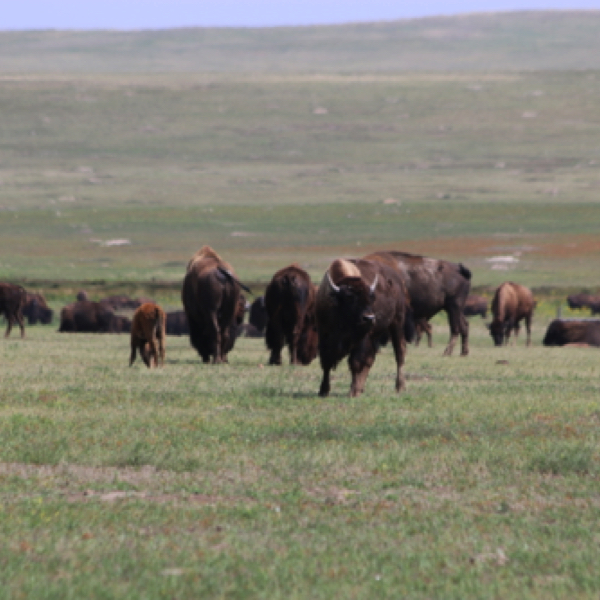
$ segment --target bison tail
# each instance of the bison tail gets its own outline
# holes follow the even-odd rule
[[[459,263],[459,270],[460,274],[468,280],[471,280],[472,274],[470,270],[461,263]]]
[[[417,333],[416,328],[416,324],[413,311],[411,307],[407,306],[405,311],[404,328],[404,334],[405,340],[409,343],[414,341]]]

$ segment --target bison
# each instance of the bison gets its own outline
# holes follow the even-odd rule
[[[462,343],[461,355],[466,356],[469,352],[468,340],[469,332],[469,325],[463,313],[465,302],[470,290],[471,280],[471,272],[464,265],[397,251],[381,251],[365,256],[365,260],[375,260],[393,267],[399,272],[406,287],[416,322],[422,319],[430,320],[434,315],[443,310],[447,313],[450,330],[450,339],[443,355],[451,355],[459,335]]]
[[[531,325],[533,313],[536,304],[531,291],[524,286],[511,282],[505,282],[498,287],[492,301],[492,310],[493,320],[489,327],[490,333],[496,346],[507,345],[512,330],[516,331],[514,337],[518,336],[521,321],[525,320],[527,335],[527,347],[531,342]]]
[[[203,246],[189,261],[182,289],[182,300],[190,331],[190,342],[206,364],[212,359],[213,363],[227,362],[227,353],[232,348],[237,326],[242,323],[239,319],[240,307],[240,283],[230,265],[226,262],[209,246]]]
[[[569,295],[567,298],[567,302],[570,309],[576,309],[589,308],[592,315],[600,313],[600,298],[587,293],[578,293],[580,294]]]
[[[317,354],[317,344],[315,306],[316,290],[307,272],[302,269],[295,263],[276,272],[266,289],[264,298],[267,316],[265,340],[267,347],[271,352],[269,360],[269,365],[278,365],[282,363],[281,353],[284,345],[288,346],[290,358],[290,364],[310,364]],[[310,329],[314,330],[311,335]]]
[[[153,300],[148,298],[132,298],[123,294],[117,294],[106,297],[100,300],[100,302],[106,305],[114,311],[123,310],[135,310],[143,304],[147,302],[153,302]]]
[[[100,302],[86,300],[74,302],[66,306],[61,310],[59,332],[107,333],[117,333],[129,331],[131,322],[125,317],[117,317],[108,306]]]
[[[324,276],[317,293],[316,310],[319,355],[323,374],[319,395],[325,397],[330,393],[330,373],[346,355],[352,376],[350,394],[353,398],[363,392],[366,380],[379,348],[391,339],[396,359],[396,392],[405,389],[405,381],[402,371],[406,349],[406,342],[411,341],[414,334],[414,324],[404,284],[397,270],[383,263],[361,259],[351,261],[339,259],[332,263]]]
[[[26,302],[23,311],[23,316],[27,318],[29,325],[36,325],[38,322],[42,324],[49,324],[52,322],[53,314],[53,310],[49,308],[44,297],[41,294],[26,292]]]
[[[5,337],[9,337],[10,333],[15,322],[19,325],[22,339],[25,335],[25,331],[23,317],[23,311],[25,306],[27,294],[25,290],[22,286],[8,283],[0,283],[0,314],[5,316],[7,323],[7,328],[5,333]]]
[[[166,313],[166,334],[169,335],[178,336],[189,335],[189,327],[185,311],[180,310]]]
[[[600,320],[596,319],[555,319],[548,326],[543,342],[543,346],[563,346],[577,344],[600,347]]]
[[[463,314],[466,316],[474,316],[479,315],[483,318],[487,318],[488,306],[488,300],[482,296],[474,295],[469,295],[466,300],[463,310]]]
[[[249,311],[249,324],[253,326],[260,336],[264,335],[267,324],[267,313],[265,305],[265,296],[260,296],[252,302]]]
[[[152,362],[154,362],[154,366],[164,365],[165,352],[166,324],[166,319],[165,314],[162,308],[153,302],[147,302],[138,307],[134,314],[131,327],[131,352],[129,366],[132,365],[136,358],[136,351],[139,349],[142,359],[148,368],[152,368]]]

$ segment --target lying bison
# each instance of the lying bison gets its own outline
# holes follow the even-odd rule
[[[36,325],[38,322],[42,324],[49,324],[52,322],[53,314],[53,310],[49,308],[44,297],[38,293],[26,292],[26,302],[23,311],[23,316],[27,318],[29,325]]]
[[[543,342],[543,346],[564,346],[572,344],[577,344],[600,347],[600,320],[594,319],[555,319],[548,326]]]
[[[350,395],[354,397],[363,392],[367,377],[380,347],[391,339],[396,361],[396,392],[405,388],[405,381],[402,371],[406,350],[406,342],[411,341],[414,334],[414,324],[402,280],[397,270],[384,264],[366,260],[346,260],[338,259],[332,263],[324,276],[317,293],[316,304],[319,355],[323,373],[319,396],[327,396],[330,391],[330,372],[347,355],[352,378]]]
[[[165,314],[162,308],[153,302],[149,302],[141,305],[134,314],[131,327],[131,352],[129,366],[132,365],[136,358],[136,351],[139,350],[142,359],[148,368],[152,368],[152,363],[156,367],[163,365],[165,356],[166,320]]]
[[[189,335],[189,327],[185,311],[180,310],[178,311],[173,311],[166,313],[166,334],[169,335],[178,336]]]
[[[18,285],[7,283],[0,283],[0,314],[5,316],[7,323],[7,328],[5,333],[5,337],[9,336],[13,326],[16,322],[19,325],[22,339],[25,335],[23,316],[23,312],[26,302],[26,292],[24,288]]]
[[[536,304],[531,291],[524,286],[511,282],[505,282],[498,287],[492,301],[492,308],[493,320],[489,327],[490,333],[496,346],[507,345],[512,330],[517,338],[520,328],[520,322],[524,319],[527,332],[527,347],[531,342],[531,327],[533,312]]]
[[[578,293],[580,294],[569,295],[567,298],[567,302],[570,309],[578,309],[589,308],[592,315],[600,313],[600,298],[596,296],[586,293]]]
[[[462,343],[461,355],[466,356],[469,352],[468,340],[469,332],[469,325],[463,313],[465,303],[470,290],[471,272],[464,265],[397,251],[382,251],[365,256],[365,260],[374,260],[389,265],[398,271],[406,288],[415,320],[418,322],[422,319],[429,321],[434,315],[443,310],[447,313],[450,329],[450,339],[443,355],[451,355],[459,335]]]
[[[66,306],[61,310],[59,332],[98,333],[120,333],[129,331],[131,326],[131,321],[125,317],[115,315],[112,310],[102,303],[87,300],[75,302]]]
[[[227,362],[227,354],[233,346],[237,329],[243,320],[245,301],[242,307],[240,320],[240,284],[231,266],[227,263],[209,246],[204,246],[189,261],[186,274],[183,281],[182,300],[190,331],[190,342],[202,358],[203,362],[207,363],[212,359],[213,363]]]
[[[474,295],[469,295],[466,300],[463,311],[464,316],[474,316],[479,315],[483,318],[487,318],[488,306],[488,300],[482,296]]]
[[[276,272],[267,287],[264,295],[267,318],[265,338],[267,347],[271,352],[269,360],[269,365],[280,365],[282,361],[281,353],[284,346],[288,346],[290,357],[290,364],[301,364],[308,365],[317,356],[317,341],[315,309],[315,300],[316,292],[308,274],[295,263]]]

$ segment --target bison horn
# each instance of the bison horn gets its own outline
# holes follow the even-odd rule
[[[332,280],[330,276],[329,271],[326,272],[327,278],[331,287],[336,293],[340,291],[340,287],[335,285]]]
[[[375,278],[372,284],[369,289],[371,293],[374,293],[375,290],[377,285],[378,279],[378,274],[376,274]]]

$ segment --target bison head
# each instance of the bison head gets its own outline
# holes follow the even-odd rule
[[[495,346],[503,346],[506,331],[506,327],[503,323],[498,321],[493,321],[488,327],[491,336],[494,342]]]
[[[378,277],[376,276],[370,287],[359,277],[346,277],[340,281],[339,285],[334,284],[327,272],[327,277],[331,289],[330,296],[335,303],[342,321],[355,333],[361,336],[367,333],[375,324],[375,318],[374,307],[375,293]]]

